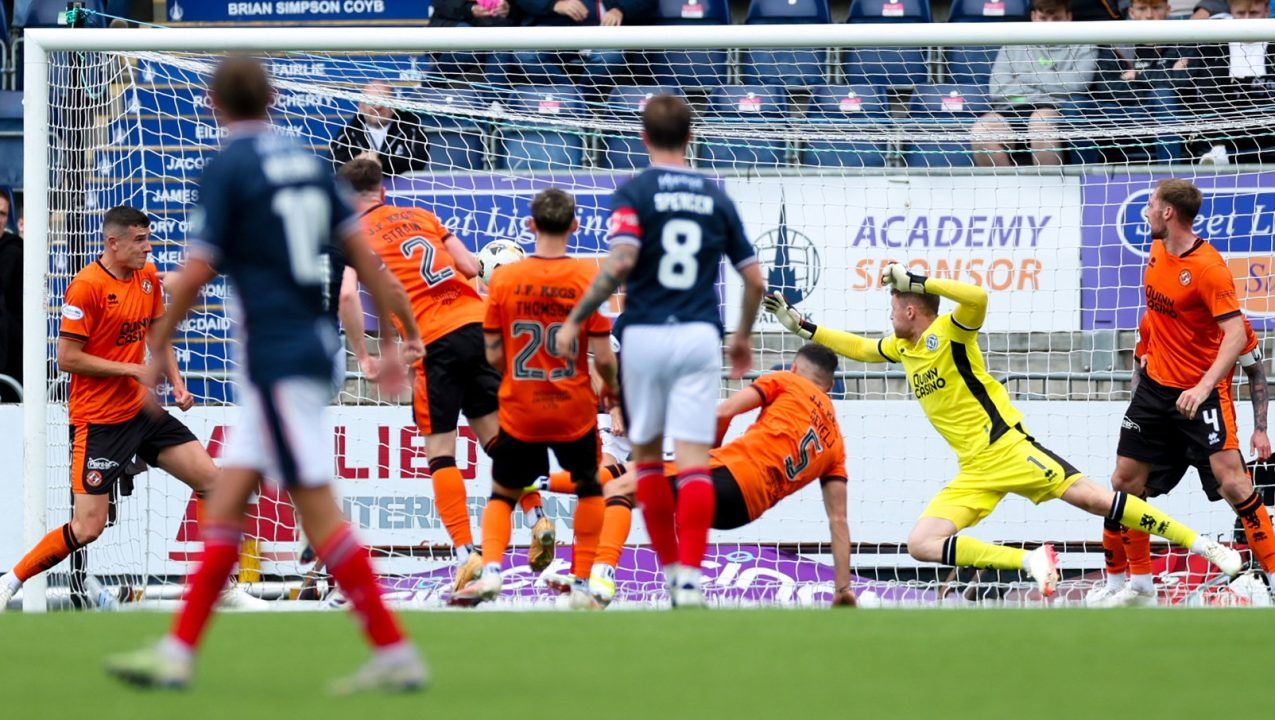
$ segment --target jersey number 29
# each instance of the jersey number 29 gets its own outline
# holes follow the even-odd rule
[[[303,285],[315,285],[327,282],[327,270],[320,251],[330,240],[330,202],[326,192],[319,187],[286,187],[275,192],[272,202],[272,209],[282,221],[292,274],[297,283]]]

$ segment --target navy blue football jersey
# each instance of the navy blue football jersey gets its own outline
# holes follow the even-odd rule
[[[333,284],[331,246],[342,241],[339,227],[357,220],[338,192],[329,167],[291,138],[272,132],[262,124],[236,126],[222,149],[206,166],[199,185],[198,205],[192,215],[188,236],[189,252],[210,262],[229,278],[237,293],[240,342],[245,353],[248,379],[260,386],[285,377],[309,377],[328,380],[333,373],[333,357],[338,347],[335,319],[336,297],[326,302]]]
[[[722,329],[717,287],[722,256],[726,256],[738,270],[756,261],[754,250],[747,239],[734,203],[712,180],[688,168],[652,166],[618,188],[612,196],[610,243],[635,245],[639,248],[638,262],[627,280],[624,316],[627,325],[709,322]]]

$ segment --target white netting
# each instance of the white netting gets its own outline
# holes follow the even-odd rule
[[[1275,141],[1275,107],[1264,86],[1271,46],[1052,47],[980,47],[721,49],[648,52],[278,53],[268,56],[279,94],[270,120],[329,159],[357,156],[371,146],[359,105],[392,107],[394,119],[380,148],[390,201],[431,209],[473,249],[499,238],[530,242],[524,221],[533,192],[554,185],[576,194],[581,224],[573,252],[604,255],[609,192],[647,160],[637,137],[639,112],[649,94],[665,89],[685,94],[697,111],[694,164],[719,178],[737,203],[769,279],[820,324],[875,334],[888,329],[886,296],[874,280],[883,263],[899,259],[932,274],[979,282],[992,292],[983,342],[990,370],[1005,381],[1037,438],[1102,483],[1111,471],[1141,300],[1141,273],[1149,241],[1142,214],[1149,190],[1159,177],[1190,177],[1206,191],[1198,229],[1231,261],[1244,309],[1262,334],[1269,324],[1275,194],[1263,163]],[[152,215],[160,269],[177,267],[199,170],[220,139],[203,88],[217,56],[201,53],[56,53],[50,55],[50,328],[70,276],[98,253],[99,214],[113,205],[132,204]],[[945,580],[960,590],[970,579],[910,561],[901,543],[924,504],[956,471],[955,460],[913,402],[899,367],[843,364],[836,397],[851,459],[851,516],[856,576],[888,599],[930,600]],[[373,397],[353,364],[333,419],[338,483],[347,512],[383,557],[381,568],[406,597],[433,603],[450,576],[446,534],[432,506],[427,464],[407,406]],[[715,536],[709,593],[727,601],[820,602],[831,587],[826,525],[817,491],[808,489],[745,529]],[[153,470],[119,504],[119,523],[90,548],[89,571],[129,586],[176,587],[193,551],[187,489]],[[182,326],[178,357],[201,407],[183,417],[214,449],[233,412],[224,281],[217,280],[202,307]],[[1035,507],[1012,497],[973,533],[990,541],[1065,543],[1064,562],[1074,571],[1100,568],[1100,521],[1058,504]],[[287,506],[262,498],[250,529],[264,580],[293,581],[302,574]],[[50,415],[50,524],[69,515],[63,375],[56,380]],[[1179,490],[1159,504],[1205,533],[1229,534],[1235,519],[1229,508],[1205,502],[1192,473]],[[632,547],[622,561],[621,599],[646,601],[662,594],[650,551]],[[489,483],[486,460],[467,434],[457,457],[468,480],[474,525]],[[799,343],[762,317],[757,365],[764,370],[786,363]],[[569,539],[570,498],[546,500],[563,539]],[[1018,577],[983,573],[981,584],[1018,598]],[[726,273],[723,307],[730,327],[737,302],[733,275]],[[1240,406],[1241,441],[1247,441],[1251,412]],[[519,597],[542,596],[513,582]],[[639,521],[631,543],[646,541]]]

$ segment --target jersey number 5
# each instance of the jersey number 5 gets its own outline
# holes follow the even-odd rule
[[[802,438],[796,458],[790,456],[784,461],[786,475],[789,482],[795,481],[800,473],[807,468],[812,457],[823,450],[822,444],[814,428],[810,428]]]
[[[326,191],[317,187],[286,187],[275,192],[272,201],[272,209],[282,221],[292,274],[297,283],[303,285],[317,285],[327,281],[327,270],[320,251],[330,240],[330,204]]]
[[[692,288],[698,275],[698,265],[697,254],[702,246],[702,231],[699,223],[685,219],[673,219],[666,222],[661,233],[661,246],[664,252],[658,267],[658,280],[664,287],[675,290],[686,290]]]
[[[421,248],[423,252],[420,268],[420,274],[426,283],[427,287],[433,287],[453,277],[455,273],[451,267],[446,267],[436,273],[433,269],[435,254],[435,247],[423,237],[413,237],[402,243],[400,249],[404,257],[411,258],[416,248]]]
[[[576,359],[578,352],[578,340],[573,342],[568,357],[562,358],[555,353],[556,337],[562,326],[561,322],[545,326],[535,321],[515,321],[511,328],[513,338],[529,337],[527,344],[516,354],[513,364],[514,379],[543,381],[547,378],[545,370],[528,366],[528,362],[542,349],[552,357],[565,360],[566,364],[565,368],[556,368],[547,373],[548,380],[554,381],[574,377],[576,373]]]

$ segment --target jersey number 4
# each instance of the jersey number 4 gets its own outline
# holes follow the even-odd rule
[[[547,378],[552,381],[576,377],[576,358],[578,354],[578,340],[572,343],[569,354],[565,357],[557,356],[555,346],[556,337],[562,326],[561,322],[546,325],[533,321],[515,321],[511,328],[513,338],[529,337],[528,343],[514,356],[513,373],[515,379],[543,381]],[[528,363],[542,349],[551,357],[565,360],[565,367],[550,370],[546,375],[545,369],[529,367]]]

